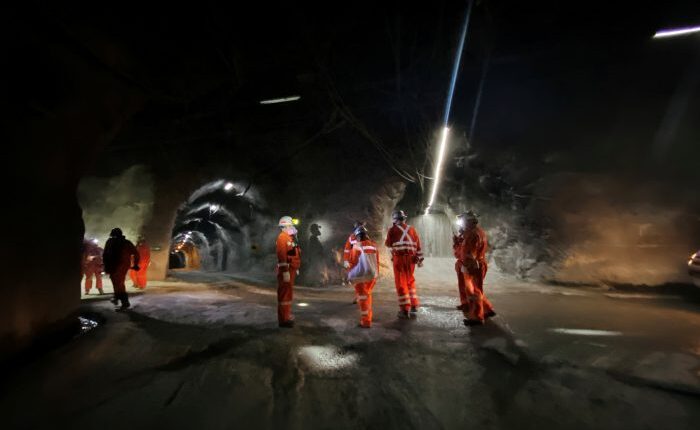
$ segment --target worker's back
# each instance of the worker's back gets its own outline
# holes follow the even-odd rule
[[[135,263],[139,261],[139,256],[138,252],[133,244],[123,236],[118,237],[112,237],[107,241],[103,255],[103,261],[106,273],[112,273],[115,271],[126,271],[132,266],[132,256],[134,256]]]

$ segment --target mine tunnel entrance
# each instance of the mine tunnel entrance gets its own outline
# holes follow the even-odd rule
[[[263,256],[258,255],[259,245],[265,238],[260,236],[271,230],[272,217],[266,213],[264,202],[255,189],[241,182],[219,179],[205,184],[194,191],[178,210],[171,236],[169,260],[169,269],[176,269],[214,271],[236,271],[258,265]]]

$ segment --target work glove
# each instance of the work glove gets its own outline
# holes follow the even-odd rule
[[[134,265],[132,268],[132,270],[137,271],[141,270],[139,269],[141,268],[137,265]]]
[[[348,261],[344,261],[343,263],[343,267],[346,269],[349,269],[350,267],[350,263]]]
[[[291,282],[289,281],[291,280],[289,271],[286,271],[282,273],[282,276],[283,282],[287,283]]]
[[[417,265],[418,267],[422,267],[423,265],[423,259],[419,259],[417,263]]]

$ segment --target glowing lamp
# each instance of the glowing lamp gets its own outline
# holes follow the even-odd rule
[[[660,30],[655,33],[653,37],[654,39],[675,37],[688,35],[696,33],[700,33],[700,26],[695,26],[691,27],[681,28],[674,29]]]
[[[449,132],[449,127],[445,126],[443,130],[439,147],[438,156],[434,174],[433,186],[429,202],[425,212],[425,214],[428,214],[430,209],[434,202],[436,196],[440,181],[441,170],[444,159],[444,155],[446,150],[447,140]]]

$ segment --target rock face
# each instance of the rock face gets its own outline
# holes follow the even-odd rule
[[[80,298],[80,259],[84,226],[76,194],[80,177],[94,163],[97,154],[113,137],[130,115],[138,110],[142,100],[140,92],[110,69],[100,58],[87,55],[73,46],[51,38],[46,29],[17,28],[11,27],[16,30],[16,46],[10,57],[13,61],[10,80],[15,83],[7,100],[12,106],[8,129],[13,140],[7,158],[11,165],[6,183],[19,192],[6,202],[7,213],[13,214],[5,232],[9,246],[3,247],[3,258],[10,276],[1,286],[3,300],[0,304],[0,357],[26,347],[39,335],[67,331],[77,323],[76,313]]]
[[[507,179],[498,191],[484,189],[482,180],[465,179],[448,187],[450,212],[459,212],[471,207],[482,215],[481,223],[489,235],[492,261],[504,272],[527,278],[543,278],[563,282],[586,283],[614,282],[651,285],[687,281],[686,259],[697,245],[696,239],[700,233],[700,201],[696,195],[671,183],[647,180],[629,180],[608,174],[558,173],[543,176],[533,183]]]
[[[81,180],[78,190],[78,199],[83,212],[86,238],[98,239],[99,243],[104,244],[112,228],[119,227],[128,239],[135,243],[138,236],[142,231],[145,223],[151,219],[154,197],[154,185],[152,175],[146,166],[136,166],[129,168],[119,175],[111,178],[86,177]]]

